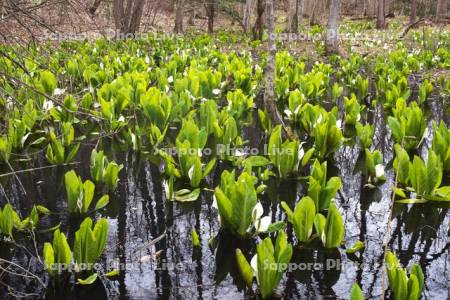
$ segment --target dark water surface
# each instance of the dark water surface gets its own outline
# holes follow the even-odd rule
[[[120,174],[120,183],[106,210],[100,213],[109,220],[109,235],[102,265],[127,264],[127,268],[114,280],[97,281],[96,286],[68,288],[48,289],[45,296],[55,299],[100,299],[104,298],[117,299],[232,299],[253,298],[246,291],[235,266],[235,249],[239,247],[251,257],[255,251],[255,240],[240,241],[221,232],[216,212],[211,206],[214,194],[210,191],[203,191],[200,200],[188,204],[168,202],[165,197],[160,168],[141,156],[129,152],[115,154],[115,160],[125,165]],[[382,109],[368,113],[368,121],[377,125],[374,146],[382,152],[387,169],[387,182],[372,191],[363,187],[366,180],[358,168],[359,151],[357,146],[345,145],[335,156],[335,163],[329,163],[330,175],[340,175],[343,186],[335,201],[344,217],[346,247],[351,247],[356,240],[365,241],[365,251],[348,256],[343,250],[326,251],[317,247],[295,249],[292,261],[302,266],[309,264],[316,267],[305,270],[295,270],[285,275],[278,291],[289,299],[348,298],[354,281],[359,283],[367,299],[379,299],[382,292],[384,243],[389,234],[388,221],[391,208],[391,190],[394,175],[390,165],[393,158],[393,143],[385,123]],[[450,282],[449,228],[450,216],[448,209],[436,207],[429,203],[424,205],[394,205],[388,248],[394,250],[405,267],[417,262],[422,266],[425,276],[424,299],[448,299]],[[70,244],[81,220],[67,218],[63,175],[70,167],[41,170],[19,175],[1,179],[0,198],[2,205],[8,200],[26,216],[33,204],[43,204],[54,213],[42,219],[40,228],[48,228],[61,222],[61,228],[69,231]],[[272,180],[262,198],[265,214],[271,215],[274,221],[286,219],[279,202],[285,201],[292,205],[306,193],[305,183],[300,180],[281,182]],[[28,251],[3,241],[0,245],[0,256],[25,266],[48,282],[42,267]],[[17,276],[2,273],[0,280],[23,292],[38,293],[44,289],[34,278],[17,280]],[[89,155],[94,145],[83,145],[75,170],[84,179],[89,178]],[[218,185],[220,174],[227,164],[219,164],[203,186],[212,188]],[[191,243],[192,227],[200,234],[201,247],[194,250]],[[43,243],[51,239],[51,233],[41,233],[36,236],[37,248],[41,251]],[[438,120],[444,117],[443,109],[431,104],[431,116]],[[27,164],[27,168],[47,165],[44,160],[39,159]],[[16,242],[33,249],[32,245],[19,236]],[[294,242],[292,227],[287,225],[288,237]],[[421,150],[431,145],[431,132]],[[0,294],[7,298],[6,289],[1,285]],[[261,139],[253,133],[249,140]],[[153,244],[152,240],[162,236],[161,240]],[[329,263],[329,270],[321,269]]]

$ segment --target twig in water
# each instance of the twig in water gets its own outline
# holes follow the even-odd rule
[[[71,162],[73,163],[69,163],[58,165],[52,165],[35,168],[20,170],[2,174],[0,174],[0,178],[18,174],[22,173],[31,172],[32,172],[45,169],[52,168],[60,166],[64,166],[75,165],[80,164],[80,162]]]

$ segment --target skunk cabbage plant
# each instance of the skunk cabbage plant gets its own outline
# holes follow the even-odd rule
[[[268,299],[272,296],[280,282],[289,262],[290,262],[292,255],[292,245],[287,242],[287,238],[284,231],[280,229],[274,245],[270,237],[268,237],[261,241],[257,246],[257,253],[252,259],[250,265],[240,249],[236,249],[236,257],[239,271],[248,286],[250,286],[253,280],[253,277],[256,277],[257,282],[262,299]]]
[[[103,183],[107,186],[109,190],[113,191],[117,186],[119,180],[118,175],[120,171],[123,167],[123,165],[118,165],[116,162],[108,160],[103,151],[97,152],[95,148],[91,154],[90,170],[91,176],[94,181]]]
[[[423,272],[421,268],[418,264],[413,264],[410,271],[409,277],[408,277],[406,269],[402,268],[395,254],[388,250],[385,260],[390,287],[393,292],[393,300],[401,300],[405,299],[412,300],[419,300],[421,297],[421,293],[423,288],[424,282],[424,276]]]
[[[342,186],[341,180],[337,177],[333,177],[327,180],[327,163],[326,161],[321,164],[317,159],[312,165],[311,174],[309,177],[308,186],[308,196],[314,201],[316,210],[318,212],[323,210],[328,209],[331,201],[335,196],[337,192]]]
[[[253,232],[264,232],[270,229],[271,220],[270,217],[263,217],[263,210],[262,206],[257,199],[257,190],[255,187],[258,179],[254,176],[244,172],[235,180],[235,171],[229,172],[226,169],[221,176],[220,186],[215,188],[215,203],[212,205],[218,209],[220,220],[222,227],[228,230],[232,233],[238,236],[243,237],[249,236]]]
[[[86,213],[88,212],[94,197],[95,188],[95,184],[89,180],[83,182],[80,176],[79,177],[73,169],[65,174],[65,185],[67,194],[68,208],[69,213]],[[106,206],[109,202],[109,196],[104,194],[97,202],[95,206],[95,210],[101,209]]]

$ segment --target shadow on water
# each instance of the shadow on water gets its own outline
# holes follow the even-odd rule
[[[125,167],[120,174],[120,183],[107,208],[100,213],[108,218],[110,231],[103,261],[106,266],[127,266],[114,280],[102,280],[89,287],[74,285],[73,289],[49,289],[46,295],[48,299],[85,299],[89,298],[138,299],[234,299],[251,298],[236,269],[235,248],[242,248],[250,260],[255,251],[255,241],[239,241],[220,229],[217,213],[212,207],[213,195],[211,191],[203,190],[200,201],[185,204],[168,202],[165,197],[160,169],[143,156],[126,152],[111,152],[111,156]],[[333,163],[329,163],[329,176],[338,175],[344,184],[336,200],[345,222],[345,247],[351,247],[358,239],[366,243],[365,251],[348,256],[343,250],[327,251],[314,243],[301,248],[296,246],[292,260],[299,268],[286,273],[282,292],[287,299],[339,298],[346,299],[354,282],[358,282],[365,294],[372,299],[380,298],[383,272],[383,244],[387,235],[387,223],[391,199],[390,188],[394,182],[392,169],[387,169],[387,182],[373,189],[365,188],[366,179],[361,170],[361,157],[357,145],[345,145],[336,155]],[[426,205],[395,205],[388,246],[397,253],[401,262],[406,266],[414,262],[420,263],[425,273],[425,296],[429,299],[447,299],[449,275],[449,247],[448,226],[450,219],[449,209]],[[80,219],[66,218],[64,212],[66,208],[63,174],[71,167],[49,169],[18,175],[20,182],[14,177],[1,178],[0,197],[1,206],[8,201],[18,208],[23,216],[28,214],[33,204],[43,204],[54,213],[42,219],[41,228],[48,228],[59,224],[72,240]],[[268,188],[262,199],[264,210],[274,220],[285,220],[285,214],[279,205],[284,200],[292,207],[306,193],[307,185],[304,180],[281,181],[273,179],[268,182]],[[382,152],[385,164],[392,160],[392,145],[382,109],[369,112],[367,121],[376,125],[374,146]],[[48,281],[40,264],[24,249],[11,247],[7,242],[0,242],[1,257],[23,265],[30,265],[35,273]],[[43,290],[35,280],[19,282],[7,274],[0,279],[20,291],[30,292]],[[92,146],[86,146],[82,150],[76,170],[84,179],[89,178],[89,156]],[[228,163],[219,163],[205,184],[209,188],[217,186],[223,169],[231,167]],[[193,228],[200,234],[200,248],[193,249],[190,236]],[[37,249],[42,249],[43,242],[51,240],[49,232],[37,236]],[[287,224],[288,239],[297,246],[292,226]],[[38,167],[46,164],[42,159],[28,163],[27,167]],[[257,145],[261,142],[261,131],[249,138]],[[32,250],[34,246],[25,238],[16,240]],[[0,293],[6,295],[6,291],[0,288]],[[154,245],[153,240],[162,236]],[[104,149],[113,149],[105,144]]]

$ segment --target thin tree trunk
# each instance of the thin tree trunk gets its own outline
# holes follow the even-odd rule
[[[411,11],[410,20],[410,24],[412,24],[416,22],[417,14],[417,0],[411,0]]]
[[[113,13],[116,30],[121,31],[119,32],[123,33],[124,27],[124,13],[123,2],[120,0],[114,0],[113,5]]]
[[[439,22],[443,20],[447,17],[447,8],[448,4],[447,1],[449,0],[437,0],[436,15],[436,22]]]
[[[318,0],[316,0],[313,5],[312,12],[310,16],[310,18],[309,22],[310,26],[315,25],[317,24],[316,17],[316,12],[317,8]]]
[[[132,34],[136,33],[139,29],[140,24],[145,4],[145,0],[130,0],[126,1],[120,0],[114,0],[113,5],[113,13],[116,29],[122,34]]]
[[[385,0],[378,0],[377,11],[377,17],[376,28],[379,29],[384,29],[385,27]]]
[[[187,23],[187,24],[191,26],[195,24],[194,20],[195,18],[195,10],[193,7],[189,12],[189,17]]]
[[[289,0],[288,4],[288,31],[292,33],[298,33],[299,25],[300,25],[303,12],[303,0]]]
[[[253,35],[255,40],[262,40],[263,36],[263,22],[264,24],[263,17],[264,11],[265,9],[264,0],[257,0],[257,13],[255,25],[253,31]]]
[[[183,0],[176,0],[175,3],[175,21],[174,32],[177,33],[182,33],[183,31]]]
[[[288,32],[292,32],[294,13],[295,13],[294,8],[294,4],[293,6],[295,0],[287,0],[286,10],[287,20],[287,30]]]
[[[140,24],[145,4],[145,0],[135,0],[134,2],[134,6],[132,12],[128,29],[128,33],[135,33],[139,31]]]
[[[101,3],[104,0],[95,0],[91,7],[89,9],[89,13],[92,15],[94,15],[99,7]]]
[[[298,10],[297,14],[298,18],[298,27],[301,27],[303,21],[303,17],[305,2],[305,0],[297,0],[298,2]]]
[[[338,53],[338,47],[339,43],[338,36],[339,27],[338,24],[340,4],[340,0],[330,0],[330,8],[327,30],[326,40],[325,44],[326,48],[326,52],[329,54],[334,53]]]
[[[207,7],[206,6],[208,18],[208,32],[209,34],[213,34],[214,30],[214,23],[215,5],[215,0],[208,0]]]
[[[251,16],[253,15],[254,7],[254,0],[246,0],[245,7],[244,5],[243,23],[244,31],[247,32],[249,31],[251,22]]]
[[[267,21],[269,36],[269,54],[268,63],[265,71],[266,77],[266,81],[264,97],[264,105],[268,113],[274,124],[282,124],[284,128],[284,126],[282,118],[277,108],[275,101],[274,83],[275,71],[275,63],[276,45],[275,41],[274,18],[274,13],[273,0],[266,0],[266,9]]]

